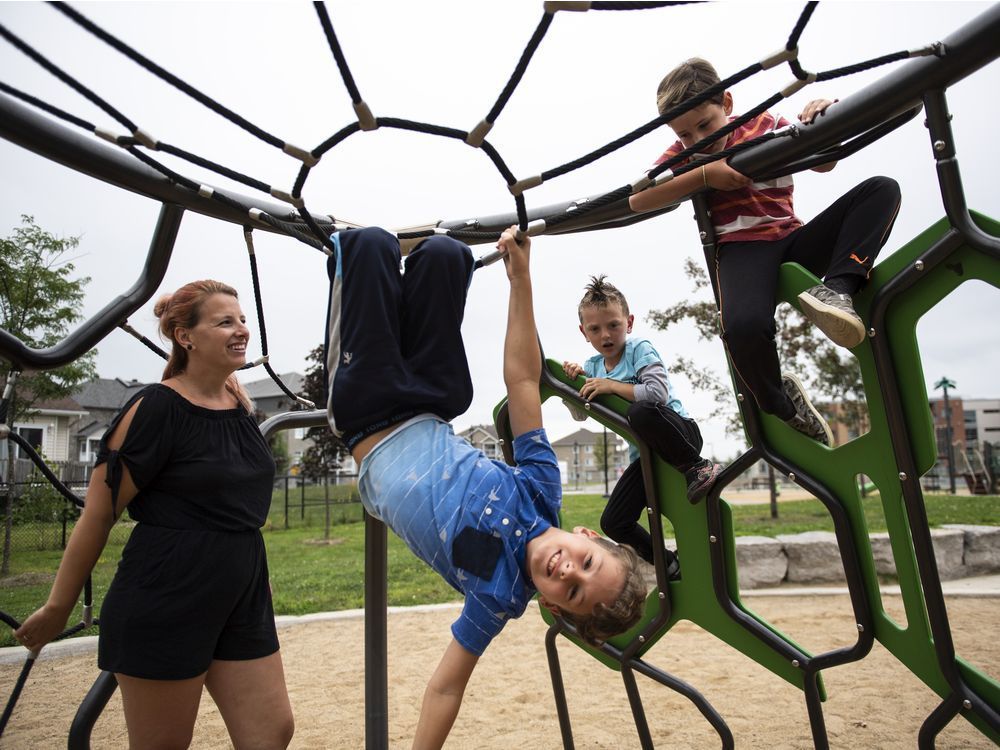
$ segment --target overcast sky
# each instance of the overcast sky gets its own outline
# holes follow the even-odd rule
[[[710,58],[724,78],[783,46],[802,9],[802,3],[716,3],[640,12],[559,13],[489,139],[519,178],[539,173],[603,145],[655,117],[655,86],[671,66],[695,54]],[[79,3],[77,9],[173,73],[266,130],[310,149],[355,118],[311,3]],[[357,84],[373,113],[469,130],[489,111],[541,17],[541,2],[357,2],[326,4]],[[650,338],[667,362],[679,353],[721,373],[724,361],[720,341],[698,342],[694,330],[653,331],[645,315],[691,295],[682,260],[702,257],[691,209],[683,205],[673,213],[623,229],[535,240],[534,273],[538,327],[548,357],[581,361],[592,353],[577,329],[576,306],[589,274],[604,273],[626,293],[637,319],[633,335]],[[513,201],[486,155],[459,142],[397,131],[377,131],[354,135],[323,158],[306,183],[305,200],[313,212],[390,228],[514,211]],[[104,45],[42,2],[0,3],[0,21],[158,138],[289,190],[299,164],[200,106]],[[84,313],[91,316],[139,277],[160,204],[82,175],[0,140],[0,234],[9,235],[26,213],[51,233],[82,238],[75,260],[78,273],[90,276]],[[820,3],[800,42],[800,59],[807,70],[825,70],[942,39],[990,7],[985,3]],[[796,211],[806,221],[859,181],[873,174],[889,174],[902,184],[903,207],[884,254],[891,253],[944,215],[927,133],[919,117],[827,173],[797,175]],[[325,255],[292,239],[255,232],[271,360],[277,372],[304,371],[306,353],[322,341],[326,303]],[[961,397],[1000,397],[996,290],[972,281],[921,320],[918,335],[929,389],[943,374],[957,382]],[[948,90],[968,205],[993,217],[1000,216],[995,179],[1000,66],[995,63]],[[464,331],[477,394],[471,410],[455,422],[458,428],[487,421],[503,390],[500,367],[508,285],[498,264],[478,272],[471,288]],[[242,232],[238,226],[187,213],[162,289],[167,292],[194,278],[215,277],[236,285],[255,336],[258,329]],[[527,193],[529,207],[602,193],[637,178],[674,138],[664,127],[604,160]],[[93,122],[121,131],[120,126],[5,42],[0,41],[0,80]],[[128,335],[116,330],[99,346],[98,369],[102,376],[158,381],[163,363]],[[774,109],[791,119],[810,98],[844,98],[887,73],[886,68],[808,87]],[[711,401],[678,379],[675,388],[705,434],[706,451],[729,458],[741,445],[705,419]],[[743,82],[732,91],[739,113],[792,81],[784,65]],[[163,155],[162,160],[195,179],[254,196],[252,190]],[[577,428],[559,405],[544,413],[551,437],[558,438]],[[130,318],[132,325],[154,338],[153,300]],[[256,369],[245,379],[267,377]]]

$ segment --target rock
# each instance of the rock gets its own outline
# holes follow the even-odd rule
[[[735,538],[735,547],[737,563],[738,582],[741,589],[749,589],[776,586],[784,579],[788,568],[788,560],[781,542],[771,537],[755,536],[741,536]]]
[[[941,529],[930,529],[930,532],[940,580],[949,580],[962,577],[966,575],[963,562],[964,558],[964,532],[957,529]]]
[[[877,575],[884,576],[896,576],[896,567],[894,557],[892,551],[888,532],[878,532],[870,534],[870,542]]]
[[[776,539],[783,544],[788,563],[787,581],[797,583],[815,583],[832,582],[843,583],[845,579],[843,565],[835,533],[820,531],[813,531],[792,535],[779,535]]]
[[[958,530],[963,532],[965,576],[980,575],[994,573],[1000,570],[1000,527],[993,526],[979,525],[947,524],[941,528],[952,530]]]

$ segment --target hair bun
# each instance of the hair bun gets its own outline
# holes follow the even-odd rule
[[[172,302],[173,296],[172,294],[166,294],[161,297],[154,306],[154,315],[158,318],[160,318]]]

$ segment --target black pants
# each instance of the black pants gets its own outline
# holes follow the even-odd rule
[[[716,273],[724,340],[734,367],[764,412],[786,419],[794,416],[794,408],[781,387],[780,368],[775,342],[776,326],[774,316],[779,265],[786,262],[797,262],[821,278],[857,277],[858,289],[866,281],[878,253],[888,238],[900,205],[900,191],[896,181],[885,177],[873,177],[858,185],[805,225],[781,240],[724,243],[719,246],[716,261]]]
[[[647,401],[638,401],[631,405],[628,412],[629,422],[639,438],[644,442],[662,459],[683,473],[694,467],[703,460],[700,454],[704,440],[694,420],[683,417],[665,405]],[[645,501],[646,496],[640,460],[636,460],[629,465],[616,484],[600,521],[602,532],[620,544],[630,544],[646,562],[653,562],[651,536],[638,522],[646,506]]]
[[[325,347],[329,394],[327,409],[331,428],[350,448],[365,436],[426,411],[449,421],[468,409],[474,392],[460,329],[474,261],[470,248],[453,238],[438,236],[427,239],[406,257],[404,274],[400,275],[400,250],[397,238],[377,227],[336,233],[334,241],[338,251],[327,261],[331,287]]]

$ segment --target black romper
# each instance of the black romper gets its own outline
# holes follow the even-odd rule
[[[214,410],[194,405],[168,386],[155,384],[141,390],[124,406],[102,440],[96,464],[107,463],[107,481],[116,504],[124,463],[139,491],[126,510],[137,523],[123,551],[121,561],[101,608],[98,664],[101,669],[147,679],[187,679],[207,671],[213,659],[242,660],[264,657],[278,650],[264,544],[260,531],[269,510],[275,466],[271,453],[253,418],[244,409]],[[110,452],[106,442],[124,414],[142,398],[121,448]]]

